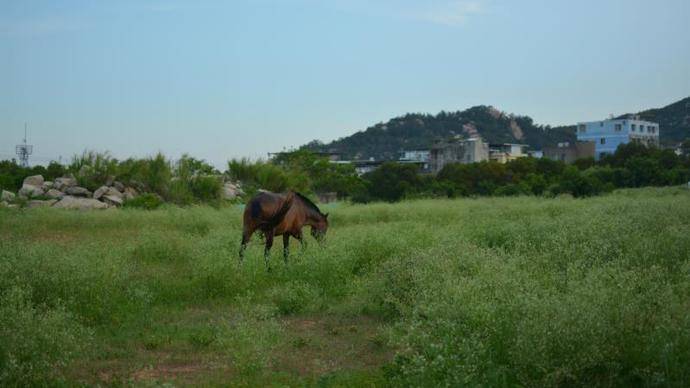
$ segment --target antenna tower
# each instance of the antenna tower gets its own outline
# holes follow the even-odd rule
[[[27,145],[27,126],[25,122],[25,131],[24,135],[23,144],[17,145],[15,149],[17,154],[19,158],[20,164],[23,167],[29,167],[29,157],[33,152],[33,145]]]

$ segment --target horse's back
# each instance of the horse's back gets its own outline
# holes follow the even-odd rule
[[[244,222],[245,226],[252,223],[257,225],[272,221],[272,219],[285,202],[285,195],[271,192],[260,192],[250,199],[245,208],[244,215]]]

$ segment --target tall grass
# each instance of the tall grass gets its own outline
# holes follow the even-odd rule
[[[0,209],[0,286],[2,314],[0,320],[0,376],[9,384],[99,383],[103,372],[94,361],[121,362],[142,353],[191,354],[231,368],[231,372],[196,382],[262,385],[277,381],[289,386],[315,382],[278,368],[273,360],[295,351],[284,320],[296,317],[368,317],[379,323],[381,341],[397,353],[383,371],[387,384],[407,386],[687,386],[690,382],[690,317],[687,313],[690,296],[690,192],[681,188],[625,190],[590,199],[528,197],[409,201],[396,204],[332,205],[331,226],[324,246],[310,240],[303,251],[295,243],[288,266],[282,263],[279,243],[274,248],[272,273],[265,272],[259,238],[250,245],[244,265],[238,263],[242,209],[198,207],[85,213],[40,209],[21,212]],[[321,379],[339,384],[377,384],[381,381],[342,367],[342,374]],[[125,368],[124,382],[135,371]],[[21,327],[21,337],[11,337]]]

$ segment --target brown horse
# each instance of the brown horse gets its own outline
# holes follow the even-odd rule
[[[267,269],[270,269],[269,264],[270,252],[273,242],[274,236],[283,235],[283,253],[286,264],[289,254],[289,236],[296,238],[304,248],[305,244],[302,233],[302,227],[306,225],[311,226],[311,234],[318,241],[323,240],[328,228],[328,214],[323,214],[314,203],[300,193],[290,191],[286,194],[281,194],[269,192],[260,192],[251,199],[245,208],[243,218],[243,233],[240,251],[240,262],[244,257],[244,253],[247,244],[250,240],[253,233],[258,230],[263,233],[265,240],[264,256]]]

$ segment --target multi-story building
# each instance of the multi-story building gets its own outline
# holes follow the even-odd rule
[[[640,120],[636,118],[613,119],[591,122],[586,122],[578,123],[577,128],[577,141],[587,141],[595,143],[595,159],[598,160],[605,154],[611,154],[615,152],[619,145],[631,142],[638,142],[650,146],[659,146],[659,124]]]
[[[557,146],[549,146],[543,148],[543,157],[564,162],[569,164],[575,162],[577,159],[593,157],[595,156],[595,143],[591,141],[585,141],[583,142],[577,142],[573,143],[567,142],[558,143]]]
[[[436,142],[431,149],[430,154],[430,165],[432,173],[438,173],[446,164],[453,163],[474,163],[489,160],[489,146],[480,138],[470,138],[468,139],[454,138],[449,140]]]
[[[518,158],[528,156],[526,150],[528,146],[523,144],[504,143],[500,144],[489,144],[489,159],[501,163],[506,163],[509,161],[514,160]]]

